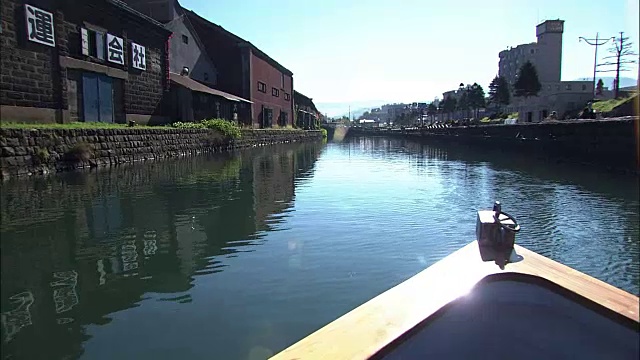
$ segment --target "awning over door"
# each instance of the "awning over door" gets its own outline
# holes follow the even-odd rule
[[[170,80],[175,83],[182,86],[187,88],[193,91],[205,93],[222,97],[232,101],[244,102],[248,103],[252,103],[251,101],[219,90],[213,89],[188,77],[180,75],[176,73],[170,72]]]

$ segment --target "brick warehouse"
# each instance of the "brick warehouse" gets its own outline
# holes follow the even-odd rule
[[[131,120],[141,123],[162,123],[169,120],[164,115],[164,96],[169,85],[168,74],[167,43],[171,33],[154,20],[139,13],[117,0],[86,0],[81,2],[70,0],[1,0],[0,17],[3,29],[0,35],[1,53],[0,114],[3,121],[59,122],[80,121],[123,122]]]
[[[130,6],[162,23],[168,24],[186,20],[202,43],[203,52],[211,55],[211,60],[217,72],[215,84],[211,84],[218,90],[232,94],[242,99],[248,99],[250,103],[244,102],[239,104],[240,122],[247,126],[265,128],[276,126],[292,126],[294,118],[293,73],[251,43],[181,6],[177,0],[126,0]],[[195,79],[202,83],[207,83],[196,76]]]
[[[239,37],[219,26],[201,17],[194,12],[185,9],[185,13],[210,53],[220,54],[215,60],[215,64],[219,72],[218,79],[218,87],[223,90],[252,101],[251,110],[252,127],[268,128],[275,125],[282,126],[289,126],[293,125],[294,102],[293,97],[293,73],[251,43]]]

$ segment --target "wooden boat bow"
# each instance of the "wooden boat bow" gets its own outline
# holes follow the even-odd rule
[[[638,297],[515,244],[509,262],[502,268],[492,261],[483,261],[479,255],[479,241],[474,241],[409,279],[370,300],[272,357],[277,360],[306,359],[367,359],[372,357],[447,305],[469,293],[478,284],[493,276],[514,276],[545,280],[565,289],[584,305],[593,304],[609,311],[623,321],[639,323],[639,302]]]

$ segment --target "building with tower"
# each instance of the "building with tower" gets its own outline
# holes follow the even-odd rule
[[[566,113],[568,115],[584,107],[587,102],[592,99],[594,90],[592,81],[562,81],[561,73],[562,63],[562,51],[564,24],[563,20],[558,19],[544,21],[536,26],[536,33],[537,41],[518,45],[499,52],[499,64],[498,75],[505,78],[512,87],[516,81],[520,67],[529,60],[537,70],[539,80],[542,86],[538,96],[527,98],[512,97],[512,102],[506,111],[519,113],[519,122],[534,122],[544,120],[554,111],[562,118]]]
[[[536,27],[537,42],[523,44],[510,48],[499,53],[499,76],[505,77],[510,84],[515,83],[519,68],[529,60],[536,68],[541,82],[556,82],[561,80],[562,48],[562,37],[564,25],[564,20],[547,20]]]

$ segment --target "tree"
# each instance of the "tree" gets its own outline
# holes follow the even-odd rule
[[[608,51],[613,54],[604,58],[605,59],[614,59],[598,65],[596,66],[608,66],[615,65],[615,69],[603,70],[599,70],[599,72],[606,72],[615,71],[616,73],[614,84],[614,97],[619,98],[619,86],[620,72],[631,70],[625,65],[638,63],[638,54],[633,51],[632,48],[633,43],[629,41],[629,37],[623,36],[624,32],[620,32],[620,37],[615,39],[614,44]]]
[[[431,122],[433,122],[433,117],[436,115],[438,110],[436,105],[432,102],[428,104],[427,109],[427,115],[431,117]]]
[[[599,79],[596,86],[596,95],[602,95],[604,90],[604,83],[602,79]]]
[[[489,99],[491,103],[495,104],[500,111],[502,106],[509,105],[511,99],[510,98],[511,94],[510,93],[509,84],[505,78],[503,77],[496,76],[492,81],[489,87]]]
[[[421,114],[417,109],[412,109],[409,114],[408,119],[409,125],[415,125],[418,121]]]
[[[447,105],[446,106],[446,102],[447,98],[443,98],[438,104],[438,110],[441,116],[440,118],[439,116],[439,121],[441,121],[444,119],[445,109]]]
[[[459,98],[458,99],[456,109],[464,113],[463,117],[468,117],[468,111],[470,107],[470,89],[468,85],[466,88],[462,88],[459,90],[461,93]]]
[[[457,102],[456,98],[450,97],[448,97],[444,99],[443,110],[445,111],[443,112],[448,114],[448,120],[452,119],[451,118],[451,114],[456,110],[457,106]]]
[[[516,97],[523,97],[527,98],[533,96],[537,96],[541,89],[541,84],[539,80],[535,66],[529,61],[526,61],[519,70],[517,78],[514,87]]]
[[[478,116],[478,110],[486,106],[484,89],[479,84],[475,83],[469,87],[468,92],[468,105],[475,111],[473,116],[476,120]]]
[[[394,121],[394,125],[405,126],[411,124],[411,116],[403,110],[399,115],[397,115]]]

